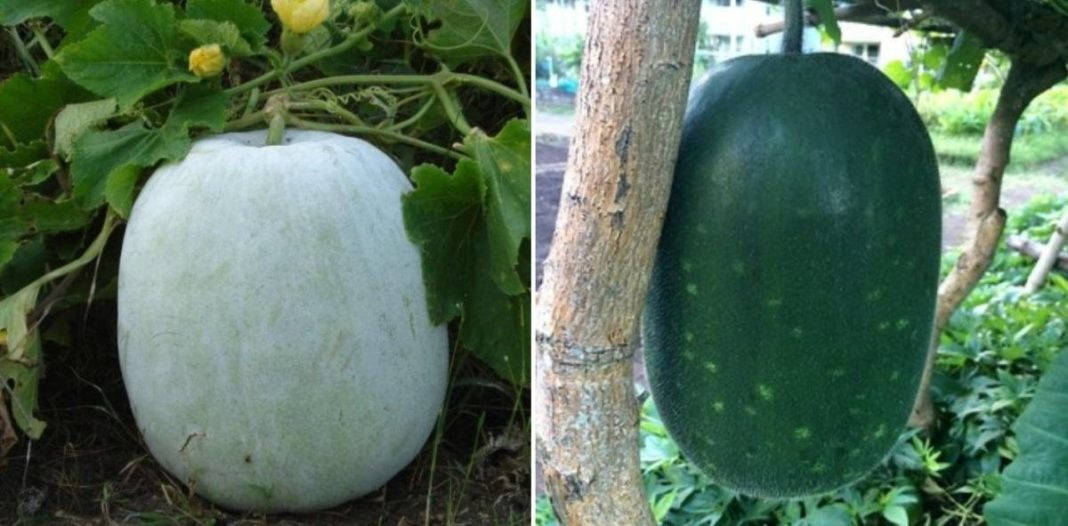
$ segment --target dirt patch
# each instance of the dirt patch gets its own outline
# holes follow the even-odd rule
[[[101,525],[119,523],[265,525],[423,525],[429,515],[429,524],[528,524],[531,516],[529,500],[530,454],[528,435],[529,394],[524,391],[516,414],[516,400],[505,387],[488,380],[454,386],[435,458],[432,438],[414,461],[380,490],[327,511],[303,515],[263,515],[227,512],[188,492],[185,486],[162,469],[147,452],[130,412],[114,345],[114,302],[96,302],[87,321],[70,347],[45,347],[47,370],[40,387],[41,416],[49,425],[41,439],[32,443],[24,438],[3,460],[7,463],[0,470],[0,525],[43,524]],[[458,378],[481,378],[487,375],[467,359]]]

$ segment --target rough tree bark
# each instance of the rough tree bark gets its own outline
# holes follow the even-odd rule
[[[638,412],[632,378],[632,360],[650,272],[669,193],[690,77],[699,16],[699,0],[607,0],[591,3],[577,111],[576,133],[571,145],[552,248],[544,267],[546,274],[537,299],[536,338],[537,343],[535,416],[538,456],[558,517],[567,525],[593,524],[636,525],[653,523],[641,481],[638,454]]]
[[[933,336],[910,424],[915,427],[928,427],[934,420],[934,410],[929,391],[939,338],[950,317],[979,281],[991,262],[1005,224],[1006,214],[999,206],[1002,177],[1009,160],[1015,126],[1023,112],[1034,98],[1065,78],[1067,74],[1065,64],[1059,61],[1040,66],[1014,58],[982,140],[980,153],[972,180],[973,192],[966,229],[968,236],[953,270],[940,285],[938,291]]]
[[[1047,276],[1057,261],[1060,251],[1068,237],[1068,210],[1066,210],[1055,227],[1055,229],[1028,278],[1024,288],[1025,294],[1032,294],[1038,291],[1045,282]]]

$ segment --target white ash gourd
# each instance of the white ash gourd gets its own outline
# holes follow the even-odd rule
[[[121,366],[133,413],[150,451],[164,467],[203,496],[227,508],[263,511],[307,511],[329,507],[379,488],[414,458],[428,437],[442,403],[445,390],[448,346],[445,328],[430,324],[418,252],[404,232],[400,197],[412,187],[391,158],[364,141],[329,133],[289,130],[282,145],[264,146],[266,131],[226,134],[198,141],[183,161],[162,166],[148,181],[134,205],[122,248],[118,295],[118,340]]]

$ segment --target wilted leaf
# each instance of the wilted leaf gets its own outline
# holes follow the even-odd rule
[[[117,110],[117,105],[115,99],[109,98],[93,101],[74,104],[69,104],[62,109],[56,117],[54,126],[55,132],[55,151],[69,158],[74,142],[82,133],[114,115]]]

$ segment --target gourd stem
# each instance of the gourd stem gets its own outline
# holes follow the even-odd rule
[[[285,124],[285,117],[280,113],[274,113],[271,119],[265,145],[281,145],[284,138]]]
[[[804,18],[802,6],[802,0],[783,0],[784,12],[784,28],[782,44],[782,53],[787,54],[801,54],[802,50],[804,23]]]

